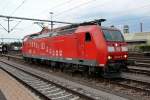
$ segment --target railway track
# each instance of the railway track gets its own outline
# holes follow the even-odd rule
[[[108,81],[106,82],[110,84],[107,85],[114,84],[118,86],[115,87],[117,90],[117,87],[121,87],[121,91],[122,90],[126,89],[126,91],[131,91],[129,90],[134,91],[135,91],[135,95],[137,91],[138,92],[139,92],[145,96],[148,97],[150,96],[150,83],[145,81],[140,80],[140,78],[138,79],[137,80],[134,76],[133,78],[129,76],[133,76],[131,75],[126,76],[125,74],[121,80],[120,79],[118,80],[105,80],[105,82]],[[127,74],[129,73],[124,73]],[[114,88],[114,86],[112,87]],[[149,100],[148,98],[147,100]]]
[[[140,77],[132,75],[128,73],[123,73],[122,78],[120,79],[114,79],[116,80],[112,79],[111,80],[105,79],[100,79],[101,84],[102,83],[107,87],[114,89],[114,91],[117,91],[120,90],[118,91],[126,94],[129,94],[134,96],[139,95],[139,94],[143,96],[143,98],[145,97],[148,98],[150,97],[150,79],[145,80],[141,80],[140,78],[144,78],[145,77]],[[149,100],[149,99],[141,99],[144,100]],[[140,98],[139,100],[141,100]]]
[[[37,94],[41,96],[46,100],[107,100],[100,97],[94,96],[92,95],[94,94],[91,94],[85,91],[79,91],[75,88],[70,88],[56,81],[57,82],[50,81],[38,76],[26,71],[10,65],[5,62],[4,64],[4,62],[0,62],[1,64],[0,68],[1,68],[8,73],[24,84],[29,87],[33,90],[34,90],[35,93],[39,93]]]
[[[140,92],[146,94],[144,95],[150,96],[150,79],[149,82],[141,81],[143,80],[133,79],[132,77],[128,76],[129,77],[124,76],[123,75],[122,80],[117,80],[119,81],[115,80],[117,81],[113,81],[114,83],[122,86],[123,87],[135,90],[136,92]]]
[[[145,75],[150,76],[150,56],[146,56],[142,53],[132,53],[130,54],[129,52],[129,59],[128,57],[129,61],[130,63],[131,61],[131,65],[127,67],[129,68],[128,72],[130,73],[141,74]]]
[[[150,76],[150,57],[145,57],[141,55],[137,56],[133,57],[135,56],[131,57],[129,57],[129,61],[133,63],[129,66],[127,67],[129,68],[128,72],[137,74],[141,74]]]
[[[126,72],[138,74],[142,74],[145,75],[150,76],[150,68],[141,67],[135,66],[128,66],[129,70],[127,71]]]

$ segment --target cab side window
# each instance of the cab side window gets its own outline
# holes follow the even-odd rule
[[[88,32],[86,32],[85,35],[85,40],[86,42],[90,42],[91,40],[91,34]]]

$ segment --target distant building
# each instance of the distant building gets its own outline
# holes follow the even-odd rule
[[[150,45],[150,32],[138,32],[140,33],[135,33],[123,34],[125,39],[128,44],[128,47],[130,51],[138,51],[138,46],[143,45]]]
[[[123,33],[129,33],[129,26],[128,25],[124,25],[123,28]]]

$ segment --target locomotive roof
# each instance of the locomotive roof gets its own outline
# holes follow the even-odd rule
[[[75,32],[76,29],[81,26],[91,26],[96,25],[98,24],[94,24],[90,25],[86,25],[74,26],[69,27],[71,26],[65,26],[58,28],[54,29],[52,32],[48,31],[47,32],[46,34],[42,28],[42,31],[28,35],[29,37],[34,38],[39,38],[51,36],[61,35],[67,33],[71,33]],[[118,30],[118,29],[114,27],[110,27],[100,26],[99,24],[99,28],[100,27],[103,29],[114,30]]]
[[[114,30],[120,30],[114,27],[109,27],[101,26],[102,29]]]
[[[107,27],[101,26],[101,23],[107,20],[105,19],[97,19],[97,20],[86,22],[74,24],[61,27],[53,29],[52,33],[49,28],[48,30],[48,27],[44,27],[40,32],[29,35],[29,37],[33,37],[33,38],[39,35],[42,37],[44,36],[44,37],[48,35],[51,36],[59,34],[72,33],[79,27],[81,26],[98,25],[103,29],[115,30],[119,30],[117,28],[113,27]],[[45,33],[47,34],[44,34]]]

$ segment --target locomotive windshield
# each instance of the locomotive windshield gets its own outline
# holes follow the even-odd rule
[[[107,41],[118,41],[123,42],[124,40],[124,39],[120,31],[116,30],[103,30],[104,36]]]

